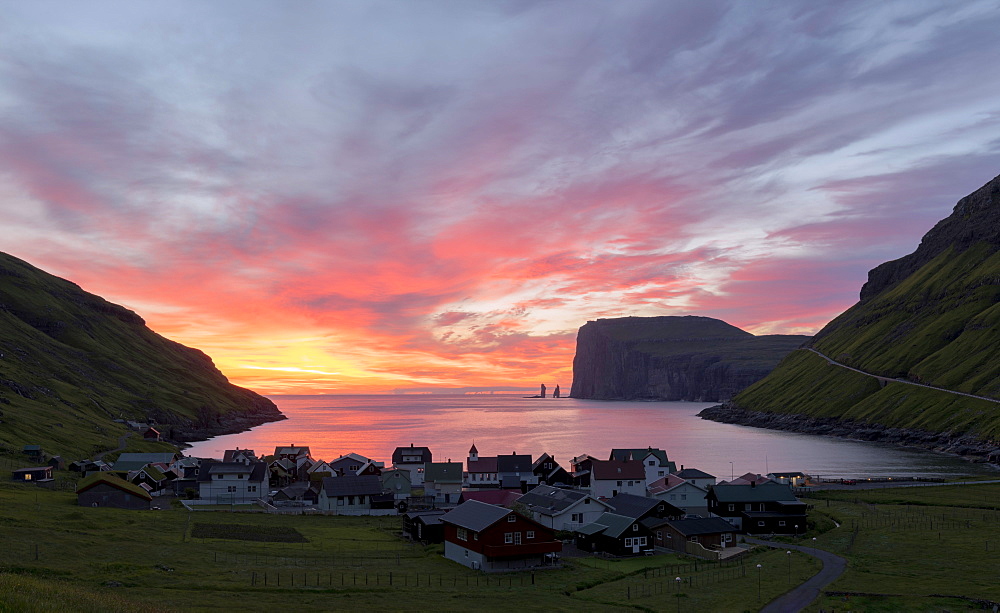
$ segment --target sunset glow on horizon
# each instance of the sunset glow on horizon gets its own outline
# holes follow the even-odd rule
[[[1000,63],[1000,12],[991,1],[788,2],[431,2],[173,2],[168,4],[40,2],[3,4],[0,27],[0,249],[136,312],[159,334],[206,352],[231,381],[265,394],[388,393],[398,388],[571,386],[576,332],[588,319],[693,314],[715,317],[754,333],[812,334],[855,302],[869,268],[914,251],[921,237],[963,197],[1000,173],[1000,82],[987,69]]]

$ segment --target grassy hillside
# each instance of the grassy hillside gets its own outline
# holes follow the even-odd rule
[[[110,421],[115,418],[154,420],[180,436],[223,429],[242,420],[259,423],[282,417],[272,402],[250,391],[231,385],[206,354],[161,337],[147,328],[140,316],[8,255],[0,253],[0,448],[18,450],[25,444],[41,444],[48,453],[81,458],[98,449],[114,448],[121,429]]]
[[[863,300],[828,324],[815,338],[811,346],[834,360],[873,374],[993,398],[1000,398],[1000,242],[995,235],[1000,224],[1000,177],[960,202],[954,213],[928,233],[915,253],[877,268],[870,273]],[[769,375],[734,398],[734,405],[756,411],[851,419],[887,427],[913,428],[955,435],[968,435],[984,441],[1000,441],[1000,404],[894,383],[881,388],[876,380],[831,365],[811,352],[793,352]]]

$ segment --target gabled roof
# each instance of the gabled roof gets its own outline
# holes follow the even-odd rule
[[[673,475],[668,475],[654,481],[647,486],[647,491],[652,494],[664,493],[681,485],[687,484],[688,482],[679,476]],[[691,485],[691,487],[696,487],[698,486]]]
[[[419,521],[425,525],[436,525],[441,523],[439,519],[449,511],[442,510],[424,510],[420,511],[412,511],[404,514],[404,516],[412,521]]]
[[[532,470],[535,470],[545,462],[548,461],[555,463],[554,457],[547,453],[544,453],[536,459],[532,464]]]
[[[322,481],[322,487],[328,497],[341,496],[364,495],[374,495],[381,494],[383,488],[380,477],[373,475],[358,476],[354,475],[348,475],[339,477],[325,477]]]
[[[421,457],[418,463],[426,463],[432,461],[432,454],[428,447],[416,447],[411,444],[409,447],[397,447],[392,455],[392,464],[398,464],[402,462],[403,455],[412,455],[415,453],[420,453]]]
[[[443,523],[448,523],[474,531],[479,532],[500,521],[514,512],[509,509],[473,500],[465,502],[440,518]]]
[[[497,464],[498,472],[509,473],[531,473],[532,467],[532,460],[530,455],[524,454],[521,455],[515,454],[509,455],[497,455]]]
[[[735,527],[724,519],[717,517],[704,518],[669,520],[658,522],[657,525],[667,524],[686,537],[707,534],[729,533],[738,531]]]
[[[107,472],[100,472],[89,475],[79,482],[76,492],[78,494],[82,493],[102,483],[106,484],[148,501],[152,501],[152,496],[144,489]]]
[[[252,461],[256,461],[256,455],[253,450],[247,449],[237,449],[231,450],[224,450],[223,462],[234,462],[240,457],[246,457]]]
[[[672,474],[686,480],[693,479],[713,479],[716,477],[697,469],[691,468],[683,468],[683,469]]]
[[[624,493],[615,496],[606,502],[613,507],[615,514],[636,518],[641,517],[652,510],[659,505],[665,504],[662,500]]]
[[[247,481],[264,481],[267,473],[267,465],[263,462],[258,462],[247,465],[241,462],[233,462],[229,463],[217,462],[204,462],[198,476],[198,481],[211,481],[212,475],[221,474],[248,474]]]
[[[307,469],[307,473],[312,474],[321,471],[332,473],[336,472],[330,465],[323,461],[319,461],[314,464]]]
[[[789,485],[781,484],[771,481],[755,485],[747,484],[719,484],[712,487],[709,494],[714,496],[721,503],[783,501],[798,502]]]
[[[769,478],[756,473],[749,472],[728,482],[723,481],[719,484],[744,485],[754,483],[759,484],[771,481]]]
[[[287,446],[279,446],[275,448],[274,456],[285,455],[292,455],[294,456],[303,454],[307,456],[310,455],[310,450],[309,446],[295,446],[294,444]]]
[[[619,538],[633,524],[637,522],[635,518],[625,516],[610,512],[605,512],[592,523],[580,528],[578,532],[589,535],[600,533],[613,538]]]
[[[430,462],[425,465],[424,482],[443,483],[461,483],[463,479],[463,464],[456,462]]]
[[[632,480],[645,480],[646,475],[644,467],[640,461],[626,461],[610,460],[604,461],[594,460],[592,464],[592,478],[600,480],[619,480],[623,479]]]
[[[466,460],[467,468],[469,473],[488,473],[492,474],[498,472],[497,456],[485,456],[483,457],[479,457],[478,460]]]
[[[491,489],[489,490],[478,490],[480,491],[469,490],[463,491],[460,497],[460,502],[471,500],[482,502],[489,504],[506,507],[522,497],[520,490]]]
[[[659,466],[666,466],[670,463],[667,457],[666,452],[657,448],[646,447],[648,448],[628,449],[612,449],[609,459],[613,459],[621,461],[632,460],[640,461],[644,459],[649,455],[655,456],[659,462]]]
[[[167,478],[165,474],[154,465],[150,464],[136,471],[136,475],[141,472],[144,473],[151,479],[158,482],[163,480]]]
[[[590,495],[586,492],[555,487],[547,485],[538,485],[520,498],[519,502],[526,505],[531,511],[546,515],[556,515],[568,509]],[[607,508],[611,507],[600,500],[592,499]]]

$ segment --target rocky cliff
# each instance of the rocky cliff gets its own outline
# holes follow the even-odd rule
[[[837,362],[883,379],[878,379],[834,365],[808,350],[791,353],[770,375],[735,397],[729,407],[706,412],[706,417],[745,424],[750,420],[789,424],[787,419],[776,420],[763,414],[798,416],[802,422],[832,419],[871,439],[874,432],[884,432],[890,441],[903,429],[915,437],[947,443],[968,446],[968,441],[979,441],[979,450],[1000,447],[1000,402],[955,395],[952,391],[1000,400],[1000,244],[1000,176],[958,202],[950,216],[933,226],[912,254],[873,268],[861,292],[860,301],[831,322],[813,338],[811,347]],[[938,389],[896,383],[896,379],[924,384]]]
[[[40,444],[51,453],[84,455],[113,446],[121,428],[111,421],[118,418],[156,422],[161,431],[175,440],[193,440],[223,433],[242,431],[255,425],[285,418],[271,401],[251,391],[230,384],[205,353],[168,340],[150,330],[138,314],[84,291],[75,284],[44,272],[12,256],[0,253],[0,449],[19,449],[22,444]]]
[[[589,322],[579,329],[573,367],[572,397],[613,400],[669,400],[716,401],[728,399],[770,372],[787,353],[807,341],[809,337],[785,335],[755,336],[720,320],[695,316],[603,319]]]

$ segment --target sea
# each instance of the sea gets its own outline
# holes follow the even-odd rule
[[[613,448],[661,448],[678,467],[697,468],[724,480],[741,474],[798,471],[820,478],[913,477],[951,478],[984,476],[1000,477],[1000,471],[988,465],[971,463],[953,456],[919,449],[719,423],[698,418],[696,413],[714,403],[603,401],[562,398],[527,398],[506,394],[412,395],[293,395],[269,396],[289,419],[259,426],[243,433],[219,436],[193,444],[185,453],[197,457],[221,458],[225,449],[253,449],[257,455],[273,453],[275,447],[289,445],[309,446],[313,458],[331,460],[351,452],[391,465],[391,455],[396,446],[422,446],[430,448],[434,461],[464,462],[473,443],[481,456],[517,453],[536,457],[546,451],[567,469],[571,458],[584,454],[605,460]]]

